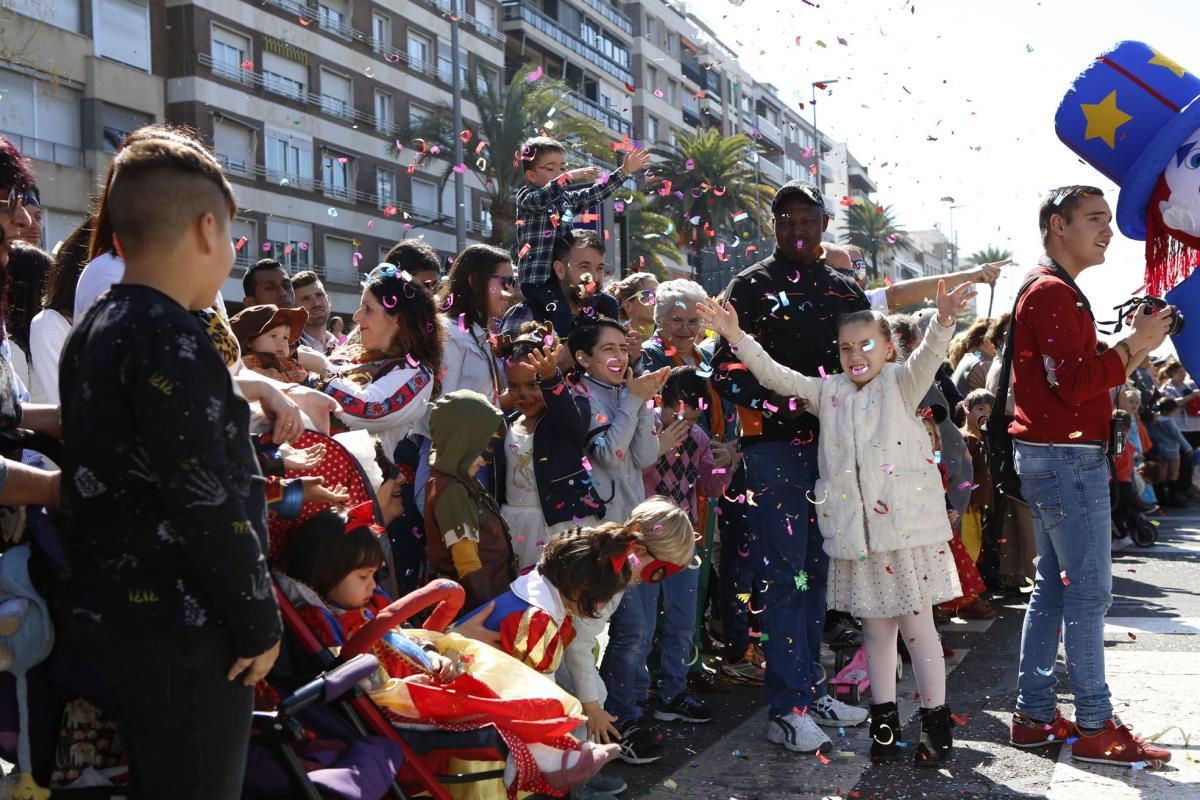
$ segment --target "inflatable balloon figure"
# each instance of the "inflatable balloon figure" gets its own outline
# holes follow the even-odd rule
[[[1129,238],[1146,242],[1145,290],[1176,305],[1192,323],[1173,338],[1177,352],[1192,375],[1200,375],[1200,255],[1200,77],[1146,43],[1124,40],[1096,58],[1077,78],[1058,107],[1055,120],[1057,135],[1069,148],[1121,188],[1115,217],[1120,232]]]

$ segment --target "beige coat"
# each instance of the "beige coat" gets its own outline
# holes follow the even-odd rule
[[[868,554],[947,542],[952,537],[941,478],[925,428],[915,412],[946,354],[954,327],[944,328],[934,322],[920,345],[904,364],[887,364],[877,377],[859,390],[844,373],[823,378],[804,376],[773,361],[753,338],[746,334],[732,349],[765,388],[808,401],[821,420],[818,457],[819,475],[813,496],[826,553],[834,558],[855,560]]]

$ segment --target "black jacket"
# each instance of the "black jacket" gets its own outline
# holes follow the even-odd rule
[[[546,410],[533,433],[534,473],[547,526],[590,516],[604,518],[605,509],[584,466],[584,447],[591,417],[590,402],[559,374],[553,379],[540,383]],[[494,457],[495,497],[501,505],[505,504],[507,488],[507,447],[497,446]],[[508,419],[510,426],[520,414],[515,411]]]
[[[774,360],[807,376],[840,372],[837,342],[837,325],[840,315],[870,308],[865,295],[852,280],[827,267],[823,259],[806,269],[775,254],[735,275],[726,294],[738,314],[740,327],[755,338]],[[744,368],[724,338],[719,340],[713,361],[713,381],[720,394],[737,404],[744,445],[760,441],[796,441],[803,444],[814,443],[819,430],[816,416],[806,413],[790,419],[763,406],[771,403],[771,394]]]

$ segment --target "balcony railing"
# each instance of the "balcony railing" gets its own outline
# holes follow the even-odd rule
[[[499,42],[504,42],[504,34],[470,14],[465,12],[464,8],[465,4],[464,0],[459,0],[457,16],[475,28],[481,35]],[[451,7],[450,0],[426,0],[445,15],[451,13]]]
[[[526,23],[563,46],[586,59],[595,66],[607,72],[625,83],[633,84],[634,80],[629,70],[610,60],[597,50],[563,27],[557,22],[531,6],[526,4],[527,0],[512,0],[504,3],[505,21],[520,21]]]
[[[303,84],[294,80],[268,72],[260,73],[239,67],[235,68],[224,62],[214,61],[210,53],[197,53],[197,61],[202,65],[209,68],[214,75],[251,86],[260,87],[269,92],[284,96],[315,108],[326,114],[357,125],[361,124],[388,136],[399,134],[398,126],[379,120],[374,114],[361,111],[339,98],[307,92]]]
[[[577,111],[605,125],[620,135],[632,134],[632,124],[610,109],[581,96],[573,92],[569,92],[568,97],[572,107]]]
[[[81,148],[49,141],[11,132],[0,130],[0,134],[14,144],[23,156],[70,167],[84,167],[83,152]]]
[[[633,27],[632,22],[628,17],[611,6],[602,0],[584,0],[585,4],[596,10],[607,20],[622,30],[628,35],[633,36]]]

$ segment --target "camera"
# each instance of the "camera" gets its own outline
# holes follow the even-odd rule
[[[1153,313],[1168,307],[1168,303],[1161,298],[1150,295],[1130,299],[1113,308],[1117,313],[1117,319],[1112,333],[1117,333],[1122,327],[1126,316],[1132,312]],[[1184,330],[1185,320],[1183,313],[1176,309],[1170,313],[1171,325],[1167,334],[1173,336],[1180,334]]]

